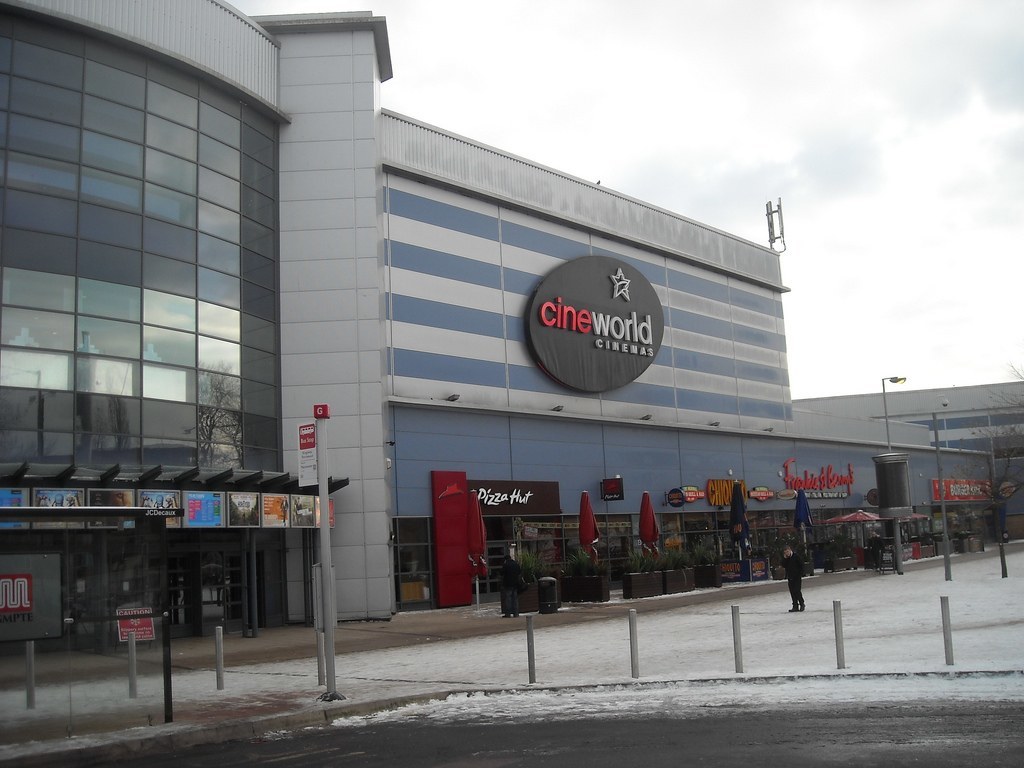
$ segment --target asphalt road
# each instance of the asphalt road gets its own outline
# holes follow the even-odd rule
[[[258,765],[295,766],[325,765],[358,768],[463,768],[515,768],[522,767],[594,768],[598,766],[660,768],[692,766],[780,766],[802,768],[922,765],[937,768],[981,765],[989,768],[1024,765],[1024,705],[997,703],[952,703],[909,702],[897,704],[833,704],[764,711],[741,708],[720,709],[683,718],[570,718],[557,715],[541,722],[507,722],[440,723],[414,718],[306,730],[254,741],[203,746],[179,752],[146,755],[146,768],[223,768]]]

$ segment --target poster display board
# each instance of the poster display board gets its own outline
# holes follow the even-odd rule
[[[279,528],[287,526],[289,513],[289,496],[286,494],[272,494],[266,493],[262,495],[262,524],[264,528]]]
[[[224,496],[223,492],[201,491],[185,491],[185,528],[218,528],[224,526]]]
[[[261,519],[259,500],[259,494],[255,492],[229,492],[228,497],[228,527],[260,527]]]
[[[0,507],[13,508],[11,507],[21,508],[27,506],[26,502],[28,493],[27,489],[17,488],[0,488]],[[0,521],[0,529],[27,529],[31,527],[27,520],[25,521]]]

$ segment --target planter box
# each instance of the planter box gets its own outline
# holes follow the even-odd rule
[[[826,559],[824,565],[824,572],[830,572],[848,570],[856,570],[856,558],[851,556]]]
[[[539,612],[539,595],[537,582],[530,582],[525,592],[519,594],[518,598],[520,613],[531,612]]]
[[[692,591],[695,587],[693,567],[681,569],[663,571],[662,574],[663,583],[662,588],[664,594],[672,594]]]
[[[696,588],[720,588],[722,585],[722,575],[720,566],[716,564],[714,565],[699,565],[694,567],[694,580]]]
[[[561,598],[563,602],[606,602],[610,600],[610,585],[608,576],[562,576],[560,587]]]
[[[771,568],[771,576],[772,580],[786,580],[786,576],[784,567],[780,566],[776,566]]]
[[[645,573],[623,573],[623,599],[633,599],[655,596],[663,594],[663,580],[661,572],[649,572]]]
[[[936,556],[936,549],[935,545],[928,545],[922,544],[920,548],[920,558],[928,558]]]
[[[527,590],[518,595],[518,607],[520,613],[539,612],[539,595],[537,582],[533,582],[528,584]],[[505,599],[505,593],[502,591],[500,595],[501,614],[509,613],[506,606]]]

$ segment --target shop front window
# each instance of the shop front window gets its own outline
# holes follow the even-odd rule
[[[430,518],[398,518],[393,522],[395,541],[394,554],[395,558],[394,567],[397,604],[404,610],[431,607],[432,582]]]

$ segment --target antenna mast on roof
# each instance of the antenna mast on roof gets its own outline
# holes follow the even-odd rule
[[[772,249],[779,253],[783,253],[786,249],[784,238],[784,228],[781,198],[778,198],[777,206],[773,208],[773,203],[769,200],[766,204],[766,215],[768,224],[769,240],[769,244]],[[781,242],[781,249],[776,249],[775,244]]]

